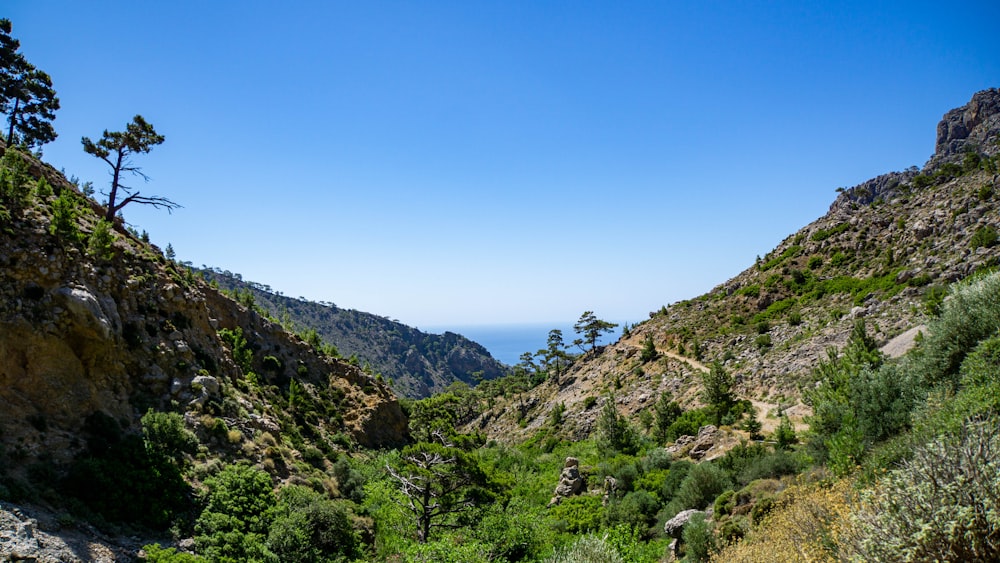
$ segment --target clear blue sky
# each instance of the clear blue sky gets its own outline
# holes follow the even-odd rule
[[[29,61],[50,74],[63,106],[54,124],[60,138],[43,148],[46,161],[103,189],[109,178],[104,164],[81,151],[80,138],[122,128],[137,112],[152,122],[167,142],[135,160],[152,179],[142,193],[167,196],[185,206],[173,213],[126,206],[124,217],[163,248],[171,242],[179,260],[231,270],[288,294],[388,316],[418,327],[532,322],[573,323],[585,309],[609,320],[639,321],[661,305],[702,294],[750,265],[789,234],[825,213],[839,186],[849,187],[878,174],[924,163],[933,151],[936,124],[945,111],[964,104],[979,89],[1000,86],[1000,2],[517,2],[327,2],[191,1],[145,2],[6,0],[1,8]]]

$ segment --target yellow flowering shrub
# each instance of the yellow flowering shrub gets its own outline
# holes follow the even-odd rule
[[[836,539],[847,526],[853,495],[853,480],[842,479],[831,483],[800,484],[790,487],[780,494],[770,514],[760,523],[754,526],[742,540],[729,545],[713,555],[711,561],[732,563],[793,562],[825,562],[838,561]]]

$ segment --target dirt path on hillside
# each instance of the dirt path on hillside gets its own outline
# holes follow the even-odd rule
[[[710,371],[708,367],[698,361],[678,354],[673,352],[657,349],[658,354],[683,362],[696,369],[706,373]]]
[[[754,399],[750,399],[757,413],[757,419],[762,423],[762,432],[765,434],[772,434],[780,423],[780,417],[774,416],[767,416],[780,406],[777,404]],[[693,368],[705,373],[709,372],[710,368],[697,360],[683,356],[674,352],[657,349],[658,353],[670,358],[687,364]],[[803,420],[803,414],[798,412],[798,408],[792,406],[791,411],[787,413],[797,432],[803,432],[807,427]]]

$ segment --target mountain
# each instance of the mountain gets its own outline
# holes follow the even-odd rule
[[[325,355],[286,330],[219,292],[185,266],[175,263],[118,221],[113,226],[101,220],[103,209],[55,170],[18,150],[5,149],[0,166],[0,406],[0,498],[26,499],[74,497],[88,503],[88,495],[102,490],[96,475],[74,486],[66,480],[108,462],[114,469],[107,472],[117,484],[125,456],[108,460],[108,452],[129,444],[147,425],[142,422],[146,413],[163,413],[196,436],[200,463],[239,458],[266,465],[278,479],[303,474],[302,459],[330,457],[354,446],[389,447],[405,443],[407,422],[395,395],[380,379],[345,361]]]
[[[299,331],[314,330],[322,340],[331,345],[344,357],[356,357],[361,364],[391,380],[391,385],[398,394],[413,398],[422,398],[443,391],[453,382],[463,382],[473,387],[480,380],[496,379],[506,372],[505,366],[493,358],[484,347],[458,334],[446,332],[442,335],[430,334],[378,315],[338,307],[331,303],[321,303],[287,297],[262,284],[242,280],[240,275],[216,269],[207,269],[202,273],[225,291],[252,296],[252,302],[272,317]]]
[[[1000,90],[992,89],[976,93],[967,105],[947,112],[937,127],[936,150],[925,166],[882,175],[848,189],[841,189],[826,214],[791,235],[749,269],[698,297],[661,307],[615,343],[582,356],[568,371],[510,400],[500,401],[470,424],[498,440],[524,440],[547,422],[554,408],[562,408],[563,430],[572,438],[588,436],[600,409],[595,407],[599,398],[613,395],[623,413],[634,418],[666,392],[685,405],[700,404],[700,374],[716,361],[735,376],[737,395],[752,399],[766,425],[776,425],[776,413],[784,413],[799,424],[809,411],[801,401],[801,388],[813,384],[810,372],[831,347],[839,348],[846,342],[857,319],[863,319],[869,332],[895,356],[913,343],[921,325],[943,299],[945,285],[997,264],[1000,257],[1000,182],[995,159],[1000,149]],[[648,340],[653,342],[658,358],[646,362],[641,351]]]

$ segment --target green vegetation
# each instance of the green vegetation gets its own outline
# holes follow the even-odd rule
[[[0,19],[0,111],[7,116],[8,125],[6,139],[7,147],[19,145],[30,148],[53,141],[57,135],[51,123],[55,118],[55,113],[61,106],[55,94],[50,76],[27,61],[19,51],[20,43],[11,36],[12,24],[10,19]]]
[[[598,341],[602,334],[612,332],[618,325],[597,318],[592,311],[585,311],[574,325],[574,329],[576,333],[581,335],[582,339],[576,339],[573,344],[583,348],[584,344],[589,345],[591,350],[595,349]]]

